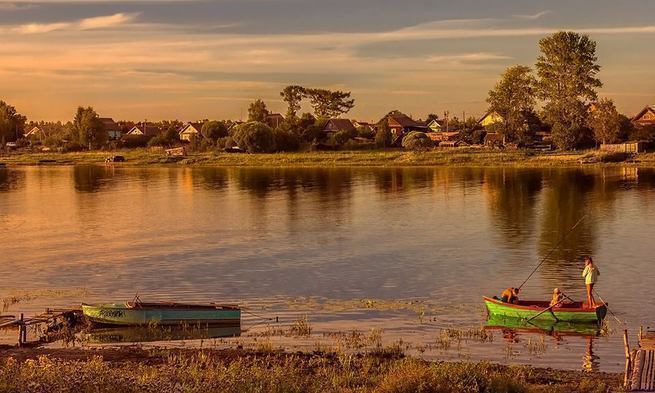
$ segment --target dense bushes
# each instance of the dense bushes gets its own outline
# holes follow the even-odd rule
[[[413,150],[426,150],[430,149],[434,147],[434,143],[425,133],[416,131],[412,131],[405,136],[402,141],[402,147],[406,149]]]
[[[236,127],[232,135],[232,137],[238,146],[242,149],[250,153],[262,153],[275,151],[275,142],[273,130],[266,124],[259,122],[247,122]]]

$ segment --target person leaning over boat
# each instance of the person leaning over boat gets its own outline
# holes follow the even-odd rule
[[[502,292],[501,295],[501,301],[505,302],[506,303],[518,303],[519,299],[518,296],[519,290],[520,292],[519,288],[508,288]]]
[[[582,277],[585,279],[585,283],[587,292],[587,305],[590,307],[595,307],[596,305],[593,293],[594,284],[597,282],[598,277],[600,274],[599,269],[594,265],[593,260],[589,255],[584,258],[585,267],[582,273]]]

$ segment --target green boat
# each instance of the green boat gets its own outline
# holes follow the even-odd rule
[[[597,336],[601,334],[601,327],[597,322],[587,323],[558,322],[553,319],[547,320],[536,319],[531,321],[521,318],[508,317],[500,315],[489,315],[486,324],[484,328],[488,330],[504,330],[508,329],[519,332],[532,333],[538,333],[556,336]]]
[[[125,326],[166,325],[192,325],[205,326],[228,325],[232,326],[240,324],[241,312],[240,308],[235,305],[197,304],[169,303],[164,302],[146,303],[138,301],[119,304],[82,304],[82,310],[85,317],[95,324]]]
[[[579,323],[594,323],[599,324],[604,318],[607,312],[607,307],[605,304],[594,307],[587,307],[581,302],[574,302],[564,303],[549,310],[550,305],[548,301],[519,301],[516,303],[507,303],[495,298],[484,297],[484,301],[487,309],[490,316],[502,316],[530,320],[546,320],[562,322]]]

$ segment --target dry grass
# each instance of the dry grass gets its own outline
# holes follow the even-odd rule
[[[228,351],[147,351],[131,349],[104,351],[108,359],[80,351],[51,351],[49,356],[25,356],[0,358],[0,392],[381,392],[464,392],[599,392],[618,387],[619,377],[602,373],[585,379],[580,372],[566,372],[494,365],[486,363],[433,363],[414,359],[382,355],[357,355],[346,357],[329,354],[315,355],[262,352]]]
[[[103,163],[106,157],[116,154],[123,155],[128,162],[113,165],[120,166],[172,165],[212,166],[242,166],[261,167],[265,166],[288,167],[391,166],[509,166],[544,167],[558,166],[562,167],[579,166],[584,161],[608,165],[618,165],[606,159],[607,153],[595,151],[569,152],[536,152],[520,150],[507,151],[473,148],[439,148],[425,152],[410,152],[402,150],[367,151],[307,152],[267,154],[231,154],[219,152],[212,152],[192,154],[181,160],[166,157],[162,152],[141,148],[111,152],[97,151],[69,153],[12,153],[8,155],[0,155],[0,161],[12,165],[39,165],[42,160],[55,160],[51,165],[90,164]],[[655,166],[655,153],[646,153],[630,159],[621,165]]]

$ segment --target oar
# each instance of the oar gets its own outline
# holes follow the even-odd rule
[[[548,311],[552,311],[552,309],[560,304],[565,300],[567,299],[573,301],[573,300],[568,297],[569,296],[563,294],[563,298],[560,301],[544,310],[536,315],[529,319],[528,320],[527,322],[529,322]],[[558,321],[559,321],[557,317],[556,317],[553,312],[553,316],[557,322]]]

